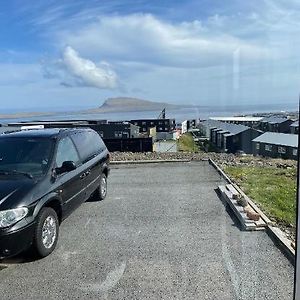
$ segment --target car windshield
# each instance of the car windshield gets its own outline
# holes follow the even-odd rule
[[[20,175],[39,176],[43,174],[47,171],[51,157],[53,141],[49,139],[43,138],[0,138],[0,174],[9,175]]]

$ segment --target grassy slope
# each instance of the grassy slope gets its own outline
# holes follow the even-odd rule
[[[296,220],[296,168],[287,169],[283,169],[271,167],[227,167],[223,170],[234,179],[240,185],[247,195],[260,205],[263,210],[272,218],[276,219],[276,221],[287,225],[291,224],[295,226]]]
[[[179,138],[178,143],[178,149],[179,151],[190,152],[198,152],[197,150],[198,148],[195,143],[194,141],[191,133],[185,133]]]

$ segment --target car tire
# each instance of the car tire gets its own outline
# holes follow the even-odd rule
[[[38,215],[33,240],[33,246],[35,253],[38,257],[45,257],[49,255],[55,248],[58,240],[59,230],[59,223],[58,219],[57,214],[53,208],[47,207],[43,207]]]
[[[100,181],[99,190],[98,195],[99,193],[99,198],[100,200],[104,200],[106,198],[107,192],[107,177],[103,172],[100,177]]]

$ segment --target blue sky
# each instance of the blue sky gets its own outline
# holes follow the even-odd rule
[[[186,103],[198,105],[228,105],[272,103],[297,103],[300,86],[300,2],[296,0],[254,0],[250,1],[192,0],[180,1],[162,0],[158,1],[130,0],[67,0],[63,1],[3,0],[0,4],[0,85],[2,109],[30,109],[54,107],[92,107],[100,105],[107,97],[126,96],[173,103]]]

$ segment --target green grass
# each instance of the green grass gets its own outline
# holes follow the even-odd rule
[[[245,193],[257,203],[268,216],[285,225],[293,224],[291,225],[296,226],[296,168],[287,169],[283,169],[272,167],[250,167],[245,166],[241,167],[225,167],[224,171],[243,189]]]
[[[188,152],[198,152],[198,148],[194,141],[191,133],[185,133],[179,138],[178,143],[178,149],[179,151]]]

